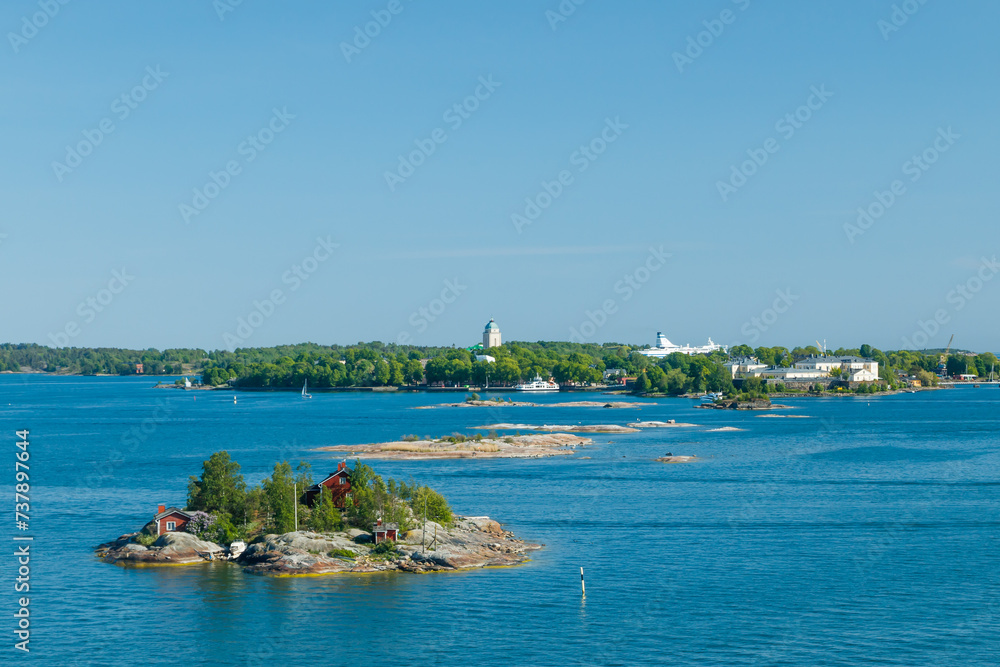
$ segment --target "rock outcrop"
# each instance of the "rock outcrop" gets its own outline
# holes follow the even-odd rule
[[[268,536],[250,545],[238,561],[247,573],[285,576],[326,574],[342,572],[362,572],[393,571],[422,572],[514,565],[528,560],[528,552],[541,548],[538,544],[525,543],[487,517],[458,517],[450,528],[431,522],[427,523],[425,536],[422,527],[402,534],[393,554],[380,554],[374,551],[366,534],[352,537],[345,533],[327,535],[299,532]],[[353,558],[346,555],[345,551],[353,552]]]
[[[226,550],[217,544],[200,540],[195,535],[183,532],[171,532],[160,536],[149,548],[135,542],[138,533],[121,536],[115,541],[98,547],[98,552],[105,562],[118,563],[177,565],[197,563],[220,557]]]
[[[541,548],[539,544],[524,543],[489,517],[457,517],[450,527],[431,522],[412,530],[402,535],[392,551],[385,553],[372,544],[372,534],[356,529],[330,534],[299,531],[278,535],[266,535],[252,542],[235,561],[246,573],[278,576],[317,575],[350,572],[400,571],[421,572],[515,565],[528,560],[528,552]],[[190,564],[225,558],[224,547],[200,540],[194,535],[178,532],[162,535],[149,548],[135,542],[139,533],[128,534],[97,548],[98,555],[107,563],[170,565]]]

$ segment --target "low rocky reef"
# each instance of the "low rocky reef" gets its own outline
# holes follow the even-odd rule
[[[470,458],[534,458],[573,454],[576,447],[592,444],[591,439],[566,433],[546,433],[488,438],[456,440],[447,438],[431,439],[420,439],[356,445],[337,445],[318,447],[311,451],[336,452],[362,458],[398,459],[415,460]]]
[[[702,404],[696,407],[707,409],[725,409],[748,410],[759,410],[786,409],[792,406],[771,403],[770,399],[757,399],[747,400],[723,399],[718,401]]]
[[[529,560],[529,553],[543,546],[518,539],[497,522],[486,517],[456,517],[450,528],[428,521],[425,534],[421,527],[400,535],[398,542],[374,545],[371,534],[357,529],[327,534],[302,531],[262,536],[250,544],[243,553],[229,562],[240,565],[246,573],[279,576],[293,576],[390,571],[417,572],[447,571],[516,565]],[[105,562],[129,565],[184,565],[226,558],[226,549],[219,545],[202,541],[189,533],[168,533],[161,536],[149,548],[133,542],[137,534],[126,535],[97,548],[98,554]]]
[[[523,401],[481,400],[470,399],[460,403],[447,403],[423,406],[417,406],[413,409],[431,409],[445,407],[544,407],[548,408],[557,407],[597,407],[613,409],[649,407],[650,403],[622,401],[574,401],[551,403],[539,403]]]

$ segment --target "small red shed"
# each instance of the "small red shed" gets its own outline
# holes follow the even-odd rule
[[[386,540],[398,541],[398,524],[394,523],[384,523],[379,519],[373,527],[373,531],[374,543],[377,544]]]
[[[168,532],[182,532],[186,524],[191,518],[190,514],[178,508],[174,507],[167,508],[163,505],[159,505],[157,513],[154,518],[158,536]]]

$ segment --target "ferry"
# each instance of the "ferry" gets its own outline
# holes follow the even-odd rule
[[[559,391],[559,385],[551,380],[543,380],[540,376],[536,375],[535,379],[529,383],[524,383],[516,385],[514,389],[518,391],[531,391],[535,392],[550,391]]]

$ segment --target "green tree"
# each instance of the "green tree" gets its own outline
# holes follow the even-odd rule
[[[294,524],[295,503],[297,501],[293,484],[294,480],[291,465],[286,461],[275,464],[271,477],[266,478],[262,481],[270,527],[275,533],[287,533],[295,529]]]
[[[446,500],[441,494],[426,486],[416,488],[411,501],[411,508],[415,517],[420,521],[424,516],[426,507],[426,519],[443,525],[450,525],[453,519],[453,514]]]
[[[327,487],[323,487],[319,498],[316,502],[311,513],[308,527],[312,530],[320,533],[337,531],[343,529],[343,521],[340,513],[333,503],[332,494]]]
[[[379,360],[374,366],[373,379],[375,385],[380,386],[384,386],[388,384],[391,377],[391,368],[387,362],[383,360]]]
[[[753,356],[754,350],[748,345],[742,344],[730,348],[729,353],[732,358],[748,357]]]
[[[200,478],[191,477],[188,486],[188,509],[213,513],[224,513],[234,517],[245,517],[246,485],[240,470],[240,465],[231,459],[228,451],[221,451],[212,454],[209,459],[203,462],[203,470]]]
[[[299,463],[294,475],[291,465],[286,461],[276,464],[271,476],[262,481],[265,502],[270,520],[269,524],[274,531],[280,533],[290,532],[298,529],[295,525],[295,516],[300,495],[312,484],[310,464],[303,462]]]
[[[415,384],[421,381],[424,375],[422,366],[419,359],[409,359],[406,363],[404,381],[409,384]]]

